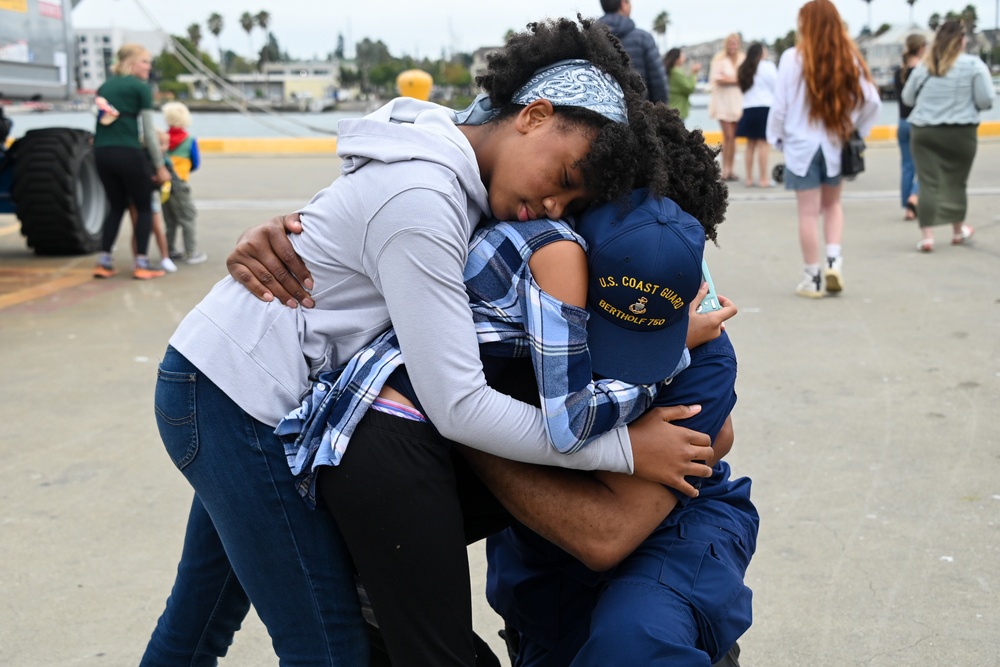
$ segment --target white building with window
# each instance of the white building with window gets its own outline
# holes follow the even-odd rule
[[[159,31],[142,31],[119,28],[78,28],[74,31],[76,35],[76,78],[78,88],[83,91],[95,91],[108,77],[115,60],[115,54],[122,45],[129,43],[137,43],[146,48],[155,58],[164,50],[169,42],[168,35]]]
[[[246,74],[225,74],[225,82],[236,90],[238,95],[244,98],[277,105],[296,104],[304,108],[321,109],[345,97],[344,92],[340,90],[340,61],[305,61],[269,63],[264,66],[263,71]],[[183,74],[178,76],[178,81],[189,85],[194,99],[221,100],[225,95],[216,82],[202,74]]]

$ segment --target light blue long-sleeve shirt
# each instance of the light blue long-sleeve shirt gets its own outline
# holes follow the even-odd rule
[[[924,63],[920,63],[910,74],[901,94],[903,103],[914,107],[908,119],[913,126],[951,125],[975,125],[979,123],[979,112],[991,108],[996,96],[988,69],[980,58],[967,54],[961,54],[944,76],[932,76]]]

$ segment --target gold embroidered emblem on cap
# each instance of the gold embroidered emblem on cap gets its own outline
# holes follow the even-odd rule
[[[640,297],[637,302],[629,306],[629,311],[636,315],[643,315],[646,311],[646,304],[648,301],[646,297]]]

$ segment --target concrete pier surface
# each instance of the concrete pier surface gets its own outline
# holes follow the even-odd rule
[[[920,667],[1000,665],[1000,282],[1000,140],[982,140],[970,184],[969,221],[977,230],[972,245],[952,247],[949,229],[939,228],[935,253],[917,253],[917,224],[903,221],[898,194],[898,150],[894,143],[874,143],[867,153],[868,171],[845,189],[844,294],[814,301],[793,294],[801,269],[794,198],[784,190],[733,186],[728,219],[720,231],[720,247],[706,251],[717,287],[742,309],[728,327],[740,357],[733,473],[750,476],[762,521],[758,549],[747,577],[755,602],[755,624],[740,642],[747,667]],[[202,247],[211,259],[153,282],[89,279],[94,257],[38,258],[25,249],[12,216],[0,219],[0,666],[136,665],[174,578],[191,491],[160,445],[151,408],[156,365],[168,337],[185,313],[225,274],[224,258],[243,228],[302,204],[337,175],[338,159],[323,155],[277,157],[212,155],[192,178]],[[252,667],[277,664],[264,628],[252,616],[222,664]],[[499,621],[483,601],[484,563],[481,546],[473,546],[477,629],[500,655]],[[128,266],[127,231],[117,252],[119,266]]]

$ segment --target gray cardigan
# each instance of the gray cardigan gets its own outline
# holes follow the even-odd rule
[[[948,125],[978,125],[980,111],[992,108],[995,95],[989,70],[980,58],[967,54],[960,54],[957,60],[944,76],[931,76],[925,64],[921,63],[912,71],[902,91],[901,97],[904,104],[914,107],[908,119],[911,124],[917,126]]]

